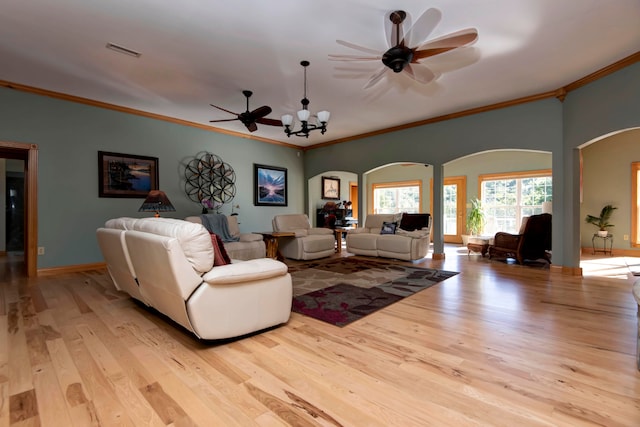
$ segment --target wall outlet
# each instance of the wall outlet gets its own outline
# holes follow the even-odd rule
[[[43,247],[38,247],[38,251],[37,249],[38,255],[44,255],[45,253],[45,248]]]
[[[623,240],[628,241],[629,239],[629,235],[625,234],[624,236],[623,234]]]

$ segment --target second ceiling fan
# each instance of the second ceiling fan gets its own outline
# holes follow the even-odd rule
[[[372,75],[364,87],[368,88],[376,84],[385,74],[389,70],[398,73],[403,72],[417,82],[425,84],[430,82],[436,78],[436,74],[427,66],[419,61],[475,42],[478,37],[478,31],[474,28],[463,29],[431,40],[425,40],[440,20],[440,12],[436,9],[432,8],[425,11],[410,29],[405,33],[402,27],[407,15],[405,11],[397,10],[390,13],[389,18],[393,26],[390,32],[388,43],[389,48],[384,52],[341,40],[337,40],[338,44],[375,56],[349,55],[329,55],[329,60],[340,61],[360,61],[381,60],[384,66],[378,71]]]
[[[242,113],[236,113],[215,105],[209,104],[213,107],[234,115],[237,118],[229,119],[211,120],[212,123],[219,122],[233,121],[238,120],[242,122],[250,132],[255,132],[257,129],[257,124],[261,124],[273,126],[278,126],[282,127],[282,121],[275,119],[270,119],[265,117],[273,111],[270,106],[263,106],[251,111],[249,109],[249,99],[252,95],[252,91],[247,90],[243,90],[243,93],[246,98],[246,111]]]

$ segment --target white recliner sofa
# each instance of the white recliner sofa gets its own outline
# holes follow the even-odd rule
[[[287,322],[291,314],[292,291],[292,281],[286,264],[269,258],[255,259],[214,266],[214,251],[210,233],[202,225],[178,219],[160,218],[118,218],[107,221],[105,225],[97,230],[97,239],[107,265],[108,271],[118,289],[128,293],[134,298],[166,315],[201,339],[222,339],[240,336]]]
[[[349,231],[346,237],[346,251],[358,255],[382,257],[404,260],[416,260],[424,258],[428,253],[430,244],[431,218],[429,214],[369,214],[366,218],[364,227],[360,227]],[[382,234],[384,224],[387,234]],[[416,226],[419,222],[427,225],[421,225]]]
[[[239,228],[238,217],[234,215],[225,216],[227,220],[228,229],[232,237],[239,239],[236,241],[223,242],[225,250],[231,259],[240,260],[247,260],[266,257],[266,247],[262,235],[254,233],[241,233]],[[186,221],[202,224],[202,220],[200,216],[190,216],[185,218]]]
[[[284,214],[275,216],[272,220],[273,232],[292,232],[296,236],[284,237],[278,237],[279,251],[284,257],[297,260],[311,260],[330,256],[335,253],[335,235],[334,231],[328,228],[312,227],[307,214]]]

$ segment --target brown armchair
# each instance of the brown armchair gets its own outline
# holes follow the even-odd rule
[[[499,257],[510,258],[515,258],[518,263],[522,264],[527,260],[531,261],[541,259],[551,263],[551,214],[546,214],[533,215],[528,218],[521,228],[520,234],[511,234],[503,232],[496,233],[493,244],[489,248],[489,258]]]

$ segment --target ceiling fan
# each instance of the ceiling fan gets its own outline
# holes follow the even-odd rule
[[[441,14],[437,9],[432,8],[425,11],[422,15],[407,32],[403,33],[402,25],[407,15],[405,11],[397,10],[390,13],[389,18],[392,24],[388,42],[389,49],[382,53],[378,50],[365,47],[341,40],[337,40],[338,44],[375,56],[345,55],[329,55],[329,60],[340,61],[360,61],[381,60],[384,66],[370,77],[364,88],[368,88],[379,82],[388,70],[398,73],[403,72],[417,82],[425,84],[430,82],[436,78],[436,74],[427,66],[419,61],[475,42],[479,36],[475,28],[464,29],[430,40],[425,40],[439,22]]]
[[[250,132],[255,132],[257,129],[257,123],[266,125],[282,127],[282,121],[275,119],[270,119],[265,117],[273,111],[270,106],[263,106],[251,111],[249,109],[249,99],[252,95],[252,91],[247,90],[243,90],[243,93],[246,98],[246,111],[242,113],[235,113],[210,103],[211,106],[234,115],[238,117],[231,119],[212,120],[209,122],[222,122],[238,120],[244,124]]]

